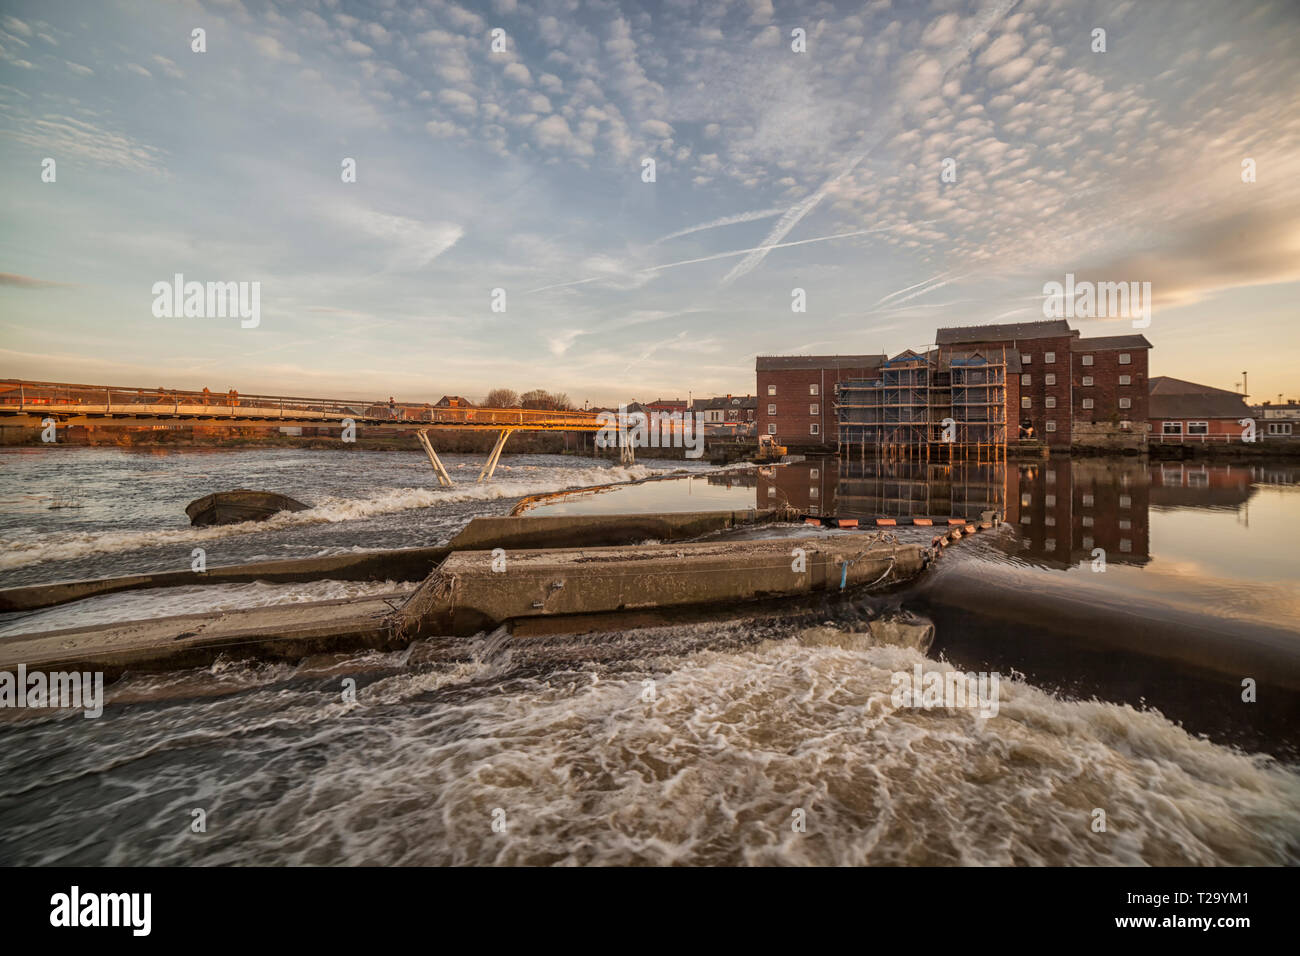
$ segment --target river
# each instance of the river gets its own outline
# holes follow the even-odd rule
[[[507,514],[523,495],[691,469],[691,475],[542,503],[534,510],[705,510],[781,503],[822,514],[970,514],[989,506],[1006,514],[1004,527],[954,545],[922,579],[898,590],[733,609],[696,621],[597,635],[421,641],[399,652],[322,655],[296,665],[225,662],[195,672],[129,675],[111,688],[103,717],[11,711],[0,718],[0,863],[285,864],[1294,864],[1300,861],[1300,714],[1297,526],[1300,486],[1295,468],[1085,459],[963,469],[826,462],[709,475],[703,464],[657,461],[626,469],[593,459],[507,456],[490,485],[475,485],[479,460],[444,456],[457,487],[441,490],[422,454],[281,449],[222,451],[67,448],[0,450],[0,586],[189,567],[195,547],[214,565],[443,542],[475,514]],[[139,591],[0,619],[0,636],[107,620],[367,593],[389,585],[324,582]],[[917,667],[1001,673],[999,713],[892,706],[890,677]],[[236,486],[286,491],[314,507],[259,525],[190,529],[183,506],[206,492]],[[837,530],[771,529],[759,533],[838,534]],[[1242,679],[1254,681],[1258,700],[1242,701]]]

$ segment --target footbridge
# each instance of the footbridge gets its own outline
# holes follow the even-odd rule
[[[376,401],[245,394],[234,391],[189,390],[70,384],[9,379],[0,381],[0,424],[36,427],[83,425],[101,427],[191,423],[207,426],[298,426],[414,430],[443,487],[453,484],[430,440],[430,433],[449,430],[496,431],[499,437],[477,480],[491,478],[509,436],[516,431],[598,432],[603,426],[596,412],[521,408],[489,408]],[[624,463],[632,462],[633,448],[623,443],[620,448]]]

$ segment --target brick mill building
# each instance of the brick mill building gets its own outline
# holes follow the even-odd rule
[[[1149,340],[1139,334],[1084,338],[1063,319],[1020,323],[944,328],[937,330],[934,347],[922,352],[906,351],[891,359],[883,355],[757,357],[759,433],[775,435],[780,443],[790,445],[916,446],[950,442],[984,449],[1027,437],[1057,449],[1077,445],[1143,448],[1147,437]],[[944,420],[952,425],[945,440]]]

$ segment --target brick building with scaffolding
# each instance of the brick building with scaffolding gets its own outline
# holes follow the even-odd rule
[[[1069,449],[1072,444],[1135,449],[1145,445],[1149,342],[1139,334],[1084,339],[1063,320],[938,329],[935,346],[923,352],[908,350],[883,362],[877,373],[838,382],[835,395],[840,450],[871,448],[885,457],[906,459],[961,456],[990,460],[1002,460],[1010,442]]]

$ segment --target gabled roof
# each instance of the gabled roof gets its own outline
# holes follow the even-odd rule
[[[1079,334],[1070,328],[1066,319],[1018,323],[939,328],[936,334],[936,344],[941,345],[1016,340],[1077,335]]]
[[[1071,344],[1071,352],[1083,352],[1120,349],[1135,349],[1152,348],[1151,344],[1142,334],[1129,334],[1125,335],[1095,337],[1075,339]]]
[[[436,404],[437,407],[474,407],[474,403],[460,396],[450,395],[444,395]]]
[[[804,355],[790,356],[756,356],[756,371],[823,369],[837,370],[863,368],[878,368],[886,361],[887,356],[883,354],[875,355],[839,355],[817,356]]]
[[[1149,394],[1148,417],[1152,419],[1238,419],[1251,417],[1251,411],[1240,394],[1226,390],[1163,376],[1149,378]]]
[[[711,409],[735,409],[756,408],[758,403],[757,396],[750,396],[732,395],[693,400],[693,410],[700,411]]]

